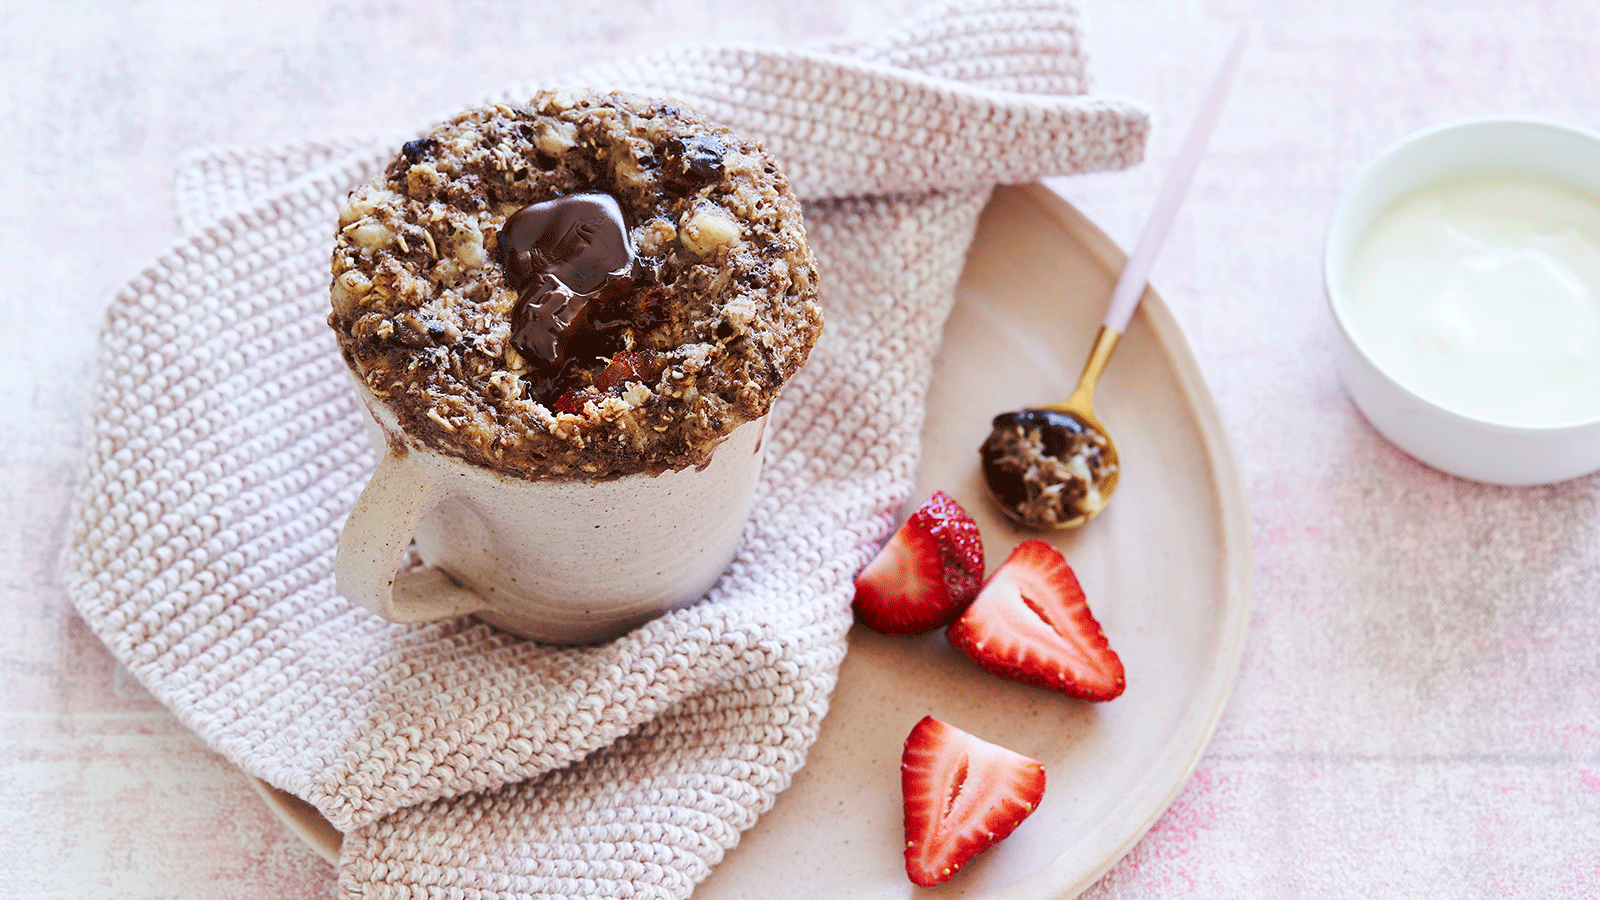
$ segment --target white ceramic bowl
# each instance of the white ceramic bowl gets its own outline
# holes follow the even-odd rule
[[[1330,309],[1339,331],[1336,364],[1351,398],[1376,429],[1403,450],[1430,466],[1470,480],[1507,485],[1527,485],[1557,482],[1600,470],[1600,418],[1548,426],[1518,425],[1478,418],[1448,409],[1418,395],[1374,360],[1344,307],[1345,281],[1356,245],[1374,219],[1396,199],[1437,180],[1474,171],[1516,172],[1554,179],[1595,197],[1600,197],[1600,133],[1539,118],[1495,116],[1460,120],[1417,132],[1387,150],[1357,175],[1336,207],[1324,248],[1324,282]]]

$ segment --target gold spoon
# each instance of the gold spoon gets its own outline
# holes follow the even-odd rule
[[[993,430],[980,449],[984,478],[992,496],[1005,514],[1025,527],[1042,529],[1078,527],[1103,510],[1118,485],[1121,467],[1116,445],[1094,412],[1092,395],[1146,287],[1150,268],[1183,199],[1218,117],[1247,42],[1248,30],[1241,30],[1209,89],[1198,114],[1159,193],[1152,213],[1118,280],[1100,328],[1075,390],[1060,403],[999,414],[992,422]]]

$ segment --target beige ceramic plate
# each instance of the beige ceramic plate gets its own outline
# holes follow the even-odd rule
[[[1117,440],[1125,471],[1113,505],[1081,531],[1047,536],[1073,563],[1099,621],[1128,669],[1128,690],[1114,702],[1095,705],[993,679],[959,658],[938,634],[918,639],[889,638],[856,628],[823,733],[791,787],[695,892],[695,900],[811,898],[907,898],[923,893],[904,877],[898,766],[904,736],[927,713],[1038,759],[1046,768],[1049,784],[1039,810],[1008,839],[971,864],[938,894],[999,900],[1074,897],[1119,860],[1172,802],[1206,746],[1229,694],[1245,636],[1251,571],[1250,524],[1243,491],[1218,413],[1175,320],[1153,291],[1148,292],[1099,389],[1096,409]],[[1124,257],[1114,244],[1071,206],[1041,186],[999,189],[984,214],[947,331],[930,396],[916,499],[942,488],[978,518],[991,570],[1028,534],[1015,529],[986,502],[976,455],[994,413],[1061,399],[1071,391]],[[330,860],[337,857],[339,836],[311,807],[262,785],[268,803],[294,831]]]

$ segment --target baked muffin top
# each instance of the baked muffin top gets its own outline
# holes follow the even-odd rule
[[[331,323],[350,371],[396,412],[411,441],[517,477],[594,479],[702,466],[727,433],[766,414],[785,382],[804,362],[822,329],[814,259],[806,242],[800,206],[773,159],[759,145],[678,105],[620,94],[565,90],[545,92],[520,105],[499,104],[463,113],[403,147],[381,176],[351,192],[341,211],[332,262]]]

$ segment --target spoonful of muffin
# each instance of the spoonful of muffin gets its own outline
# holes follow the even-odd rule
[[[1118,484],[1121,467],[1116,445],[1094,412],[1093,397],[1099,381],[1142,296],[1155,257],[1170,228],[1215,125],[1247,42],[1248,32],[1242,29],[1209,89],[1193,124],[1158,194],[1155,206],[1120,276],[1076,388],[1066,400],[1046,406],[1003,413],[993,418],[992,431],[979,450],[985,482],[1002,511],[1022,526],[1039,529],[1066,528],[1080,526],[1105,508]]]

